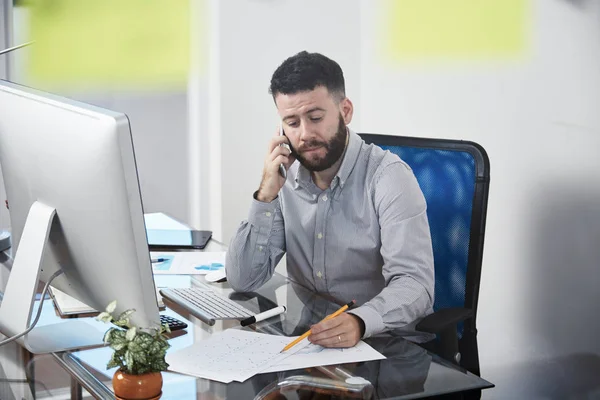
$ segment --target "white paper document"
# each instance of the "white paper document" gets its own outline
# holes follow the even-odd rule
[[[168,370],[226,383],[233,381],[242,382],[289,357],[295,352],[308,345],[308,341],[300,343],[284,353],[280,352],[293,338],[274,335],[270,335],[235,329],[228,329],[223,332],[213,335],[209,339],[200,341],[191,346],[172,353],[167,353],[166,360],[170,365]]]
[[[342,349],[328,349],[311,344],[308,340],[304,340],[284,353],[279,353],[283,348],[297,337],[270,335],[235,329],[229,329],[206,340],[198,342],[191,346],[172,353],[168,353],[166,360],[170,365],[169,370],[203,378],[228,383],[232,381],[242,382],[258,373],[290,370],[324,365],[328,365],[384,359],[384,356],[362,341],[352,348]]]
[[[178,252],[169,252],[151,251],[151,258],[154,260],[160,259],[162,261],[152,263],[153,271],[154,274],[187,274],[204,275],[210,272],[222,269],[224,269],[226,252],[208,252],[204,251]]]
[[[351,348],[326,348],[317,345],[311,344],[305,347],[291,356],[264,370],[261,372],[274,372],[308,368],[317,366],[334,365],[354,362],[358,362],[385,359],[386,357],[361,340],[358,344]]]
[[[50,287],[49,291],[60,316],[97,313],[98,311],[84,303],[78,300],[55,288]],[[159,288],[156,288],[156,294],[159,307],[164,309],[165,305],[159,292]]]

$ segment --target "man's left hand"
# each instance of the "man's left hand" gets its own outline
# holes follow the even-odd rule
[[[358,319],[358,317],[348,313],[343,313],[329,320],[322,321],[316,324],[311,327],[312,334],[307,338],[311,343],[327,347],[343,348],[344,347],[352,347],[360,341],[361,337],[361,324]]]

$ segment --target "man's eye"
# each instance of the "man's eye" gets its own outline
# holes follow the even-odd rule
[[[322,120],[322,117],[312,117],[309,119],[313,122],[318,122]]]
[[[289,122],[286,124],[290,127],[297,127],[298,125],[298,123],[296,122]]]

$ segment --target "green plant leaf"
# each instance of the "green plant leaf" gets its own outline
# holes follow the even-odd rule
[[[126,347],[128,343],[125,336],[125,332],[121,330],[114,329],[112,335],[111,333],[109,344],[112,349],[117,351],[122,349]]]
[[[165,371],[168,369],[169,365],[164,359],[159,359],[161,360],[157,360],[153,365],[153,370],[156,372]]]
[[[130,318],[126,318],[124,319],[118,320],[114,320],[113,323],[115,325],[124,328],[130,328],[129,319]]]
[[[126,340],[131,341],[135,338],[137,331],[136,327],[130,327],[132,328],[128,329],[125,336]]]
[[[104,336],[104,340],[113,350],[113,354],[106,368],[120,367],[129,374],[140,374],[148,372],[158,372],[167,370],[168,365],[165,360],[166,352],[170,345],[167,340],[168,338],[164,333],[170,331],[167,325],[144,329],[130,325],[129,317],[136,309],[129,309],[121,313],[116,320],[111,313],[107,312],[101,314],[106,321],[112,322],[116,327],[108,330]]]
[[[128,309],[120,314],[116,319],[119,320],[123,320],[127,318],[137,310],[135,309]]]
[[[128,370],[133,372],[134,368],[134,360],[133,355],[130,351],[126,351],[125,354],[125,364]]]
[[[120,356],[119,352],[113,352],[112,356],[107,365],[107,369],[109,369],[115,367],[121,367],[123,366],[123,362]]]
[[[109,328],[105,333],[104,338],[103,336],[103,341],[105,344],[110,342],[111,338],[112,332],[114,328]]]
[[[112,321],[112,316],[110,313],[106,312],[101,312],[96,318],[96,319],[105,323],[108,323]]]
[[[116,351],[123,349],[127,347],[127,341],[123,341],[116,341],[110,344],[110,348],[111,348]]]
[[[106,312],[110,314],[115,311],[117,305],[117,301],[115,300],[108,304],[108,306],[106,308]]]
[[[137,371],[138,374],[143,374],[149,372],[156,372],[151,370],[153,369],[149,366],[141,366]]]
[[[130,352],[135,362],[140,365],[144,365],[148,364],[148,359],[146,353],[143,351],[139,351],[135,352],[130,350]]]

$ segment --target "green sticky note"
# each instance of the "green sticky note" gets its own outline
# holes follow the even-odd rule
[[[141,88],[185,85],[190,67],[190,0],[39,0],[31,3],[31,37],[35,42],[31,49],[29,73],[32,80],[52,85],[83,87],[100,87]]]
[[[387,57],[398,61],[431,59],[502,58],[519,56],[525,50],[527,43],[530,0],[387,0],[383,24],[384,50]]]

